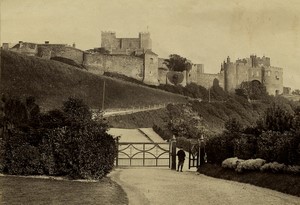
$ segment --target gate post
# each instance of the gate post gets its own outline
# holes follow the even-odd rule
[[[174,135],[173,134],[173,138],[171,140],[171,168],[172,170],[176,170],[176,139]]]
[[[116,137],[115,142],[116,140],[116,146],[117,150],[116,157],[116,167],[118,167],[118,162],[119,148],[119,137]]]

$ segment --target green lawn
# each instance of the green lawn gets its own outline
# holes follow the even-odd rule
[[[33,178],[29,178],[14,176],[0,176],[0,204],[5,204],[9,205],[16,204],[62,204],[66,205],[81,204],[101,204],[105,205],[112,204],[116,205],[123,204],[128,204],[128,200],[126,194],[120,186],[108,178],[105,178],[97,182],[89,182],[49,179]]]

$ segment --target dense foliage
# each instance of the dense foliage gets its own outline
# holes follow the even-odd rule
[[[181,55],[175,54],[171,54],[169,57],[169,59],[165,59],[164,62],[164,64],[168,67],[170,71],[178,71],[180,72],[185,71],[189,71],[192,67],[192,63],[188,60],[186,58],[179,56]]]
[[[266,111],[264,115],[257,123],[254,127],[247,126],[243,128],[236,119],[230,119],[225,126],[227,130],[217,137],[208,140],[207,144],[208,160],[213,163],[220,163],[227,158],[236,157],[243,159],[247,159],[260,158],[265,160],[268,162],[274,162],[283,163],[289,165],[300,165],[300,121],[299,108],[294,108],[293,113],[287,108],[287,104],[280,105],[273,103]]]
[[[2,137],[1,145],[4,151],[0,153],[1,154],[0,167],[2,172],[10,174],[31,175],[39,174],[68,176],[72,178],[98,179],[104,176],[112,170],[116,153],[116,148],[114,139],[106,133],[107,125],[103,120],[99,119],[97,121],[91,119],[91,114],[88,107],[84,104],[82,100],[71,98],[64,103],[62,110],[53,110],[46,113],[40,113],[38,107],[33,98],[28,98],[25,103],[18,99],[4,99],[3,136]]]

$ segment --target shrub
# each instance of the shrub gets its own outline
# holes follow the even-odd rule
[[[229,135],[221,135],[216,137],[215,137],[208,140],[206,144],[206,149],[208,160],[207,158],[208,162],[213,163],[221,164],[223,160],[233,157],[234,155],[233,137]]]
[[[290,165],[286,166],[285,170],[287,173],[296,174],[300,174],[300,166],[296,165]]]
[[[258,159],[260,158],[256,159],[250,159],[243,161],[239,162],[237,165],[236,170],[237,172],[241,172],[245,170],[249,170],[251,171],[256,170],[260,170],[260,168],[264,165],[266,161],[262,159]]]
[[[253,135],[249,135],[241,134],[241,135],[235,138],[234,141],[234,156],[235,156],[241,159],[249,159],[254,158],[256,157],[257,145],[257,137]]]
[[[28,124],[23,124],[19,126],[19,121],[13,126],[4,134],[3,141],[0,141],[0,145],[5,148],[3,150],[4,155],[0,160],[0,168],[6,173],[11,174],[32,175],[37,174],[60,175],[69,176],[73,178],[98,179],[103,177],[112,170],[117,150],[115,142],[111,135],[106,133],[107,128],[107,124],[102,120],[92,121],[91,114],[88,108],[81,100],[75,99],[69,99],[64,105],[63,111],[56,110],[40,116],[41,122],[32,127]]]
[[[237,165],[241,162],[245,160],[238,159],[237,157],[233,157],[235,158],[230,158],[226,159],[222,162],[222,166],[223,168],[236,169]]]
[[[285,171],[287,167],[286,166],[286,165],[278,163],[279,162],[269,162],[271,163],[267,163],[263,165],[260,169],[261,171],[266,172],[280,173],[284,172],[284,169]]]
[[[275,161],[279,162],[280,163],[291,164],[289,165],[295,164],[299,164],[300,153],[299,150],[299,136],[291,134],[282,134],[278,132],[274,132],[270,131],[268,132],[262,133],[258,139],[257,143],[258,145],[257,156],[261,158],[265,159],[270,162]]]

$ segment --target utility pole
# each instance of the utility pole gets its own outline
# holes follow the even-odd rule
[[[208,98],[210,104],[211,101],[210,98],[210,88],[208,88],[209,96],[208,95],[209,99]]]
[[[106,82],[104,79],[103,86],[103,90],[102,95],[103,93],[102,100],[102,111],[104,111],[104,107],[105,97],[105,88]]]

